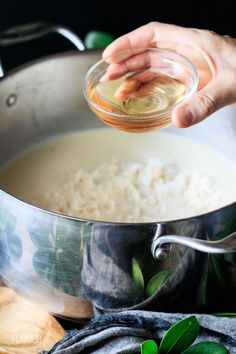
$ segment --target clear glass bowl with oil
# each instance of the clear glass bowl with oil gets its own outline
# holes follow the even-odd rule
[[[174,107],[194,93],[197,89],[198,83],[198,73],[196,68],[190,60],[177,52],[171,50],[156,48],[138,48],[118,52],[98,62],[90,68],[86,75],[84,80],[83,91],[86,99],[90,107],[97,116],[104,122],[115,128],[125,131],[132,132],[144,132],[165,127],[171,123],[171,114]]]

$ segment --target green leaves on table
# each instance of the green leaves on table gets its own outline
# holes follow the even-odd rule
[[[145,281],[143,273],[141,267],[138,262],[134,257],[132,260],[132,275],[135,283],[140,292],[148,297],[152,296],[154,294],[161,288],[163,284],[171,273],[169,269],[161,270],[163,271],[159,272],[152,277],[149,281],[145,290]]]
[[[170,270],[168,269],[166,269],[154,275],[149,282],[146,288],[146,294],[149,298],[151,296],[159,290],[163,284],[170,274]]]
[[[114,36],[109,33],[102,31],[91,31],[87,33],[84,39],[84,42],[87,49],[91,49],[104,48],[112,42],[115,38]]]
[[[227,350],[224,345],[214,342],[207,341],[209,342],[204,342],[198,343],[192,346],[185,350],[182,354],[227,354],[228,351]]]
[[[236,313],[234,312],[217,312],[219,313],[214,313],[213,315],[221,317],[221,316],[228,317],[236,317]]]
[[[190,346],[194,342],[197,337],[199,333],[199,324],[195,316],[191,316],[180,321],[173,325],[165,334],[161,341],[160,346],[160,354],[164,353],[169,354],[175,354],[180,353]]]
[[[226,284],[225,283],[224,264],[222,260],[222,256],[221,255],[213,254],[214,255],[210,255],[210,259],[212,268],[212,272],[214,272],[215,277],[219,284],[222,288],[225,288]]]
[[[161,341],[159,347],[159,351],[157,343],[153,340],[145,340],[141,345],[141,354],[227,354],[228,352],[224,345],[220,344],[220,343],[208,341],[202,342],[192,345],[199,333],[199,322],[195,316],[191,316],[177,322],[166,332]]]
[[[144,341],[141,345],[141,354],[158,354],[158,347],[155,341],[151,340],[148,340]]]
[[[144,289],[144,278],[140,267],[136,259],[134,257],[132,260],[132,269],[133,277],[134,281],[140,291],[141,289],[142,293]]]

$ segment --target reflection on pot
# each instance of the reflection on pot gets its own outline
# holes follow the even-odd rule
[[[152,224],[120,224],[89,222],[64,217],[33,208],[1,192],[0,217],[0,234],[1,274],[5,282],[23,295],[41,304],[49,311],[62,316],[77,319],[87,318],[93,315],[91,302],[96,313],[126,309],[140,309],[164,311],[181,311],[185,312],[196,311],[235,311],[236,281],[235,277],[236,259],[235,254],[219,255],[209,255],[183,246],[172,244],[167,258],[158,261],[152,256],[151,247],[158,226],[161,235],[178,234],[192,238],[199,238],[215,240],[223,238],[236,229],[235,214],[236,209],[234,205],[201,217],[166,223],[160,225]]]

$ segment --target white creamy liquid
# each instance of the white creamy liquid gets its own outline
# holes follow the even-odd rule
[[[15,158],[2,168],[0,175],[0,187],[11,194],[34,205],[44,208],[90,219],[99,219],[105,221],[134,221],[138,222],[170,220],[188,217],[221,207],[236,200],[236,165],[218,153],[193,140],[172,134],[163,132],[144,134],[131,134],[108,129],[99,129],[70,134],[54,138],[30,149]],[[81,199],[81,191],[77,196],[74,181],[79,171],[83,171],[85,182],[87,177],[93,176],[97,168],[104,172],[104,180],[109,187],[108,181],[112,185],[114,180],[106,180],[106,167],[111,163],[121,165],[119,177],[114,174],[114,178],[124,178],[125,169],[131,168],[137,163],[141,164],[139,168],[142,174],[143,165],[148,170],[150,164],[157,160],[161,162],[162,166],[170,168],[178,178],[173,180],[171,186],[163,184],[163,180],[157,181],[148,194],[147,185],[145,198],[134,199],[130,194],[123,194],[122,185],[118,196],[114,191],[114,197],[119,199],[116,205],[110,208],[109,204],[100,214],[99,209],[85,215],[80,215],[80,209],[74,211],[73,207],[77,202],[76,198]],[[193,184],[192,190],[188,190],[188,194],[177,192],[180,182],[187,184],[190,177],[195,174],[201,183],[204,182],[205,186]],[[161,194],[150,200],[149,196],[155,192],[156,185],[161,185]],[[100,197],[108,195],[107,203],[112,202],[112,190],[104,190]],[[83,202],[96,195],[95,190],[88,190],[87,195],[83,195]],[[73,198],[73,206],[68,206],[70,202],[69,198]],[[136,214],[132,216],[132,210],[137,210]],[[205,195],[210,201],[204,199]],[[64,199],[66,205],[62,206]],[[140,201],[135,203],[135,199]]]

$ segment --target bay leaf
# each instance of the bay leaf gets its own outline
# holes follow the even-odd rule
[[[132,268],[133,278],[135,283],[140,290],[141,291],[143,292],[144,288],[144,278],[140,267],[136,259],[134,257],[132,260]]]
[[[149,297],[153,295],[155,293],[160,289],[162,285],[170,274],[170,270],[168,269],[166,269],[154,275],[149,282],[146,289],[146,295]]]
[[[160,354],[177,354],[182,353],[186,349],[194,342],[197,337],[199,333],[199,324],[197,319],[195,316],[191,316],[177,322],[166,332],[161,341],[159,349],[160,349]]]
[[[207,341],[205,342],[201,342],[194,345],[185,350],[182,354],[227,354],[228,352],[224,345],[214,342]]]
[[[144,341],[141,345],[141,354],[158,354],[158,347],[155,341],[151,340],[148,340]]]

